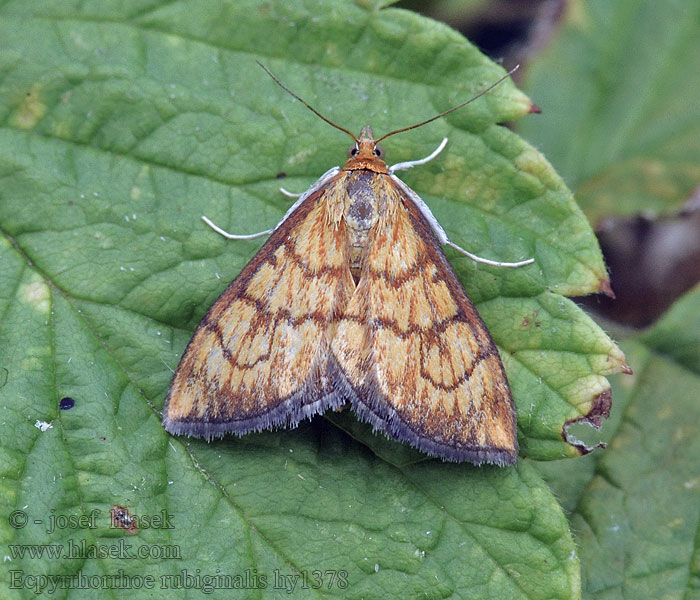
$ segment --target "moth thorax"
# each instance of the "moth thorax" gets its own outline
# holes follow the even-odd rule
[[[379,220],[380,212],[380,204],[382,200],[377,188],[377,179],[381,176],[371,171],[360,170],[349,172],[345,183],[346,194],[344,212],[344,218],[348,228],[350,252],[350,265],[353,276],[357,282],[362,266],[363,256],[368,245],[369,233]]]

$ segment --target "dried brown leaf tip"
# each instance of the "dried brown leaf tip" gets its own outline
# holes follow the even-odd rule
[[[330,170],[299,198],[254,258],[211,307],[196,330],[173,377],[164,408],[163,421],[167,431],[212,439],[230,432],[239,435],[264,429],[297,425],[303,419],[349,403],[359,418],[392,437],[445,460],[514,465],[518,451],[515,411],[508,383],[496,346],[440,247],[445,243],[481,262],[504,267],[523,266],[533,260],[505,263],[475,257],[452,243],[421,199],[393,173],[431,160],[444,146],[425,159],[388,167],[371,129],[366,126],[351,148],[346,166]],[[230,238],[253,237],[231,235],[214,228]]]

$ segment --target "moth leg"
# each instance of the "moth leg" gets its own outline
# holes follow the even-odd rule
[[[499,267],[519,267],[534,263],[534,258],[527,259],[522,261],[514,262],[507,262],[495,261],[483,258],[473,254],[464,249],[447,239],[444,243],[476,262]]]
[[[399,163],[390,166],[388,170],[390,174],[399,170],[406,170],[412,167],[424,164],[434,159],[444,148],[449,138],[444,138],[438,147],[429,155],[421,159]]]
[[[282,187],[280,187],[279,190],[282,194],[288,197],[293,198],[300,198],[302,195],[302,193],[294,193],[289,191]]]
[[[398,186],[412,201],[416,205],[428,222],[431,228],[435,234],[440,244],[449,246],[478,263],[481,263],[499,267],[518,267],[527,265],[534,262],[534,258],[516,262],[504,262],[485,259],[471,253],[452,242],[427,205],[415,192],[396,176],[392,174],[392,179]],[[444,145],[445,139],[439,148],[430,156],[423,160],[429,159],[439,151]]]
[[[239,240],[250,240],[272,234],[277,229],[285,222],[292,213],[294,213],[304,200],[306,198],[320,189],[334,177],[339,173],[339,167],[333,167],[325,173],[306,191],[302,194],[292,194],[281,188],[281,192],[291,197],[296,197],[297,199],[282,218],[273,229],[266,230],[252,234],[230,234],[216,225],[209,219],[205,216],[201,217],[204,222],[221,235],[228,239]]]
[[[249,240],[264,236],[269,235],[274,231],[272,229],[259,232],[252,234],[232,234],[227,232],[219,227],[210,220],[206,216],[202,216],[201,219],[215,231],[221,235],[228,239],[239,240]]]
[[[440,226],[430,210],[420,198],[401,181],[395,177],[393,178],[408,194],[428,220],[433,230],[442,244],[449,246],[478,263],[481,263],[499,267],[519,267],[534,263],[534,258],[516,262],[509,262],[495,261],[479,257],[471,253],[450,241],[441,226]],[[399,163],[389,167],[388,171],[392,175],[395,171],[402,170],[406,170],[412,167],[424,164],[435,158],[444,148],[449,138],[444,138],[438,147],[429,155],[421,159]]]

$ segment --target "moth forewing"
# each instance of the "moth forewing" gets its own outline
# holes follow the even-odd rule
[[[365,262],[357,286],[331,344],[331,350],[346,380],[354,391],[351,403],[358,416],[378,429],[429,454],[448,460],[480,463],[513,464],[518,452],[515,412],[508,382],[495,344],[441,249],[430,222],[414,199],[418,196],[403,184],[399,186],[389,175],[373,173],[366,183],[390,218],[380,218],[367,243]],[[365,192],[356,188],[356,197],[361,198]]]
[[[352,280],[347,264],[343,227],[327,227],[323,190],[319,188],[307,196],[280,224],[256,255],[209,309],[186,348],[171,383],[163,413],[164,426],[173,433],[209,438],[231,433],[242,434],[278,426],[296,425],[300,420],[344,403],[324,375],[329,368],[328,342],[325,333],[351,292]],[[309,254],[309,248],[323,248],[323,252]]]

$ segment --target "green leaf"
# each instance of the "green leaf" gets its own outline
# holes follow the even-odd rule
[[[700,4],[694,0],[670,0],[666,2],[627,0],[587,0],[569,3],[564,25],[528,71],[527,91],[543,111],[543,119],[522,121],[517,130],[546,154],[576,193],[577,200],[593,221],[613,214],[672,213],[687,201],[700,180],[700,105],[697,100],[700,90],[700,56],[697,39],[700,22]]]
[[[173,597],[171,578],[203,576],[227,575],[220,587],[237,585],[260,597],[289,596],[273,586],[274,574],[308,577],[335,571],[333,587],[312,591],[296,586],[295,596],[380,597],[577,598],[578,563],[562,512],[542,481],[525,461],[512,469],[446,465],[376,436],[349,414],[318,418],[297,428],[207,443],[169,436],[160,425],[160,412],[171,374],[193,330],[207,308],[258,249],[259,242],[227,242],[200,222],[203,213],[228,230],[250,232],[274,226],[290,205],[277,189],[305,190],[324,170],[342,161],[349,141],[283,92],[254,63],[258,58],[327,116],[354,131],[371,122],[378,134],[423,120],[477,93],[504,73],[454,31],[406,12],[342,2],[133,2],[114,3],[10,2],[0,8],[0,231],[0,401],[4,414],[0,435],[3,556],[2,597],[23,598],[29,575],[153,575],[155,589],[112,587],[114,597]],[[426,127],[386,140],[392,163],[426,156],[447,135],[449,146],[438,159],[406,173],[405,180],[426,200],[455,242],[491,259],[518,260],[533,255],[537,264],[519,270],[484,267],[451,253],[451,259],[502,351],[519,411],[520,442],[528,456],[550,458],[579,452],[563,440],[563,427],[595,410],[596,397],[607,393],[606,375],[624,368],[624,357],[596,325],[561,295],[588,293],[605,285],[606,274],[594,236],[563,183],[540,154],[498,123],[523,116],[532,108],[529,100],[508,81],[468,107]],[[149,557],[19,558],[20,544],[80,544],[111,548],[127,543]],[[136,515],[171,515],[173,529],[140,527],[136,536],[110,526],[109,510],[116,505]],[[99,515],[95,527],[65,527],[46,533],[51,515]],[[15,529],[5,517],[22,510],[31,521]],[[65,396],[76,401],[70,411],[57,408]],[[23,572],[20,587],[14,586],[10,570]],[[211,597],[231,597],[231,589],[219,589]],[[247,578],[266,574],[267,586]]]
[[[700,365],[697,358],[700,345],[700,287],[679,300],[656,327],[623,345],[635,369],[635,377],[622,380],[613,386],[616,400],[611,417],[602,430],[602,437],[609,442],[608,450],[587,456],[576,462],[539,464],[539,469],[569,512],[581,556],[585,599],[632,598],[636,600],[663,598],[696,598],[700,589],[700,566],[698,562],[700,531],[697,508],[700,504],[700,438],[697,433],[700,420]]]

